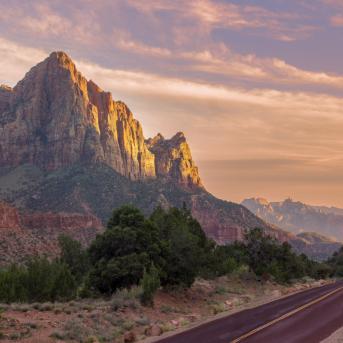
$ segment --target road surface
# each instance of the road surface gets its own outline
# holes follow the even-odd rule
[[[247,343],[314,343],[319,342],[327,337],[336,330],[343,326],[343,282],[336,282],[336,283],[304,291],[270,303],[251,309],[245,310],[223,318],[204,324],[200,326],[176,335],[159,340],[158,343],[215,343],[232,342],[248,333],[301,307],[334,291],[337,291],[324,299],[296,313],[241,340],[240,342]]]

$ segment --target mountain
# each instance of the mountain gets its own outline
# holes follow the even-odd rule
[[[50,240],[49,244],[56,245],[56,238],[60,232],[69,231],[68,220],[74,223],[71,231],[86,243],[93,237],[88,231],[99,232],[114,208],[129,203],[136,205],[148,214],[158,205],[165,207],[187,205],[202,225],[207,234],[221,244],[242,239],[244,230],[260,227],[282,241],[296,240],[294,236],[265,222],[243,206],[218,199],[206,191],[191,155],[190,148],[183,133],[179,132],[170,139],[166,139],[160,134],[145,140],[142,128],[128,107],[122,101],[114,101],[111,94],[100,89],[95,83],[84,78],[68,55],[62,52],[53,52],[48,58],[31,69],[13,89],[6,86],[0,86],[0,199],[7,203],[5,207],[17,212],[19,224],[15,226],[18,231],[17,240],[26,240],[25,234],[29,234],[35,242]],[[40,248],[42,252],[56,252],[46,244]],[[6,232],[11,232],[11,226],[7,224]],[[23,243],[21,249],[31,250]],[[25,232],[21,239],[20,232]]]
[[[300,202],[296,202],[290,199],[280,202],[268,202],[268,200],[261,198],[251,198],[243,200],[242,205],[246,207],[262,219],[274,224],[286,230],[290,231],[296,235],[296,240],[292,239],[291,243],[298,252],[303,252],[316,259],[325,259],[330,256],[342,246],[343,232],[343,216],[339,214],[339,209],[307,205]]]
[[[140,123],[133,118],[133,114],[123,102],[113,100],[111,94],[103,91],[92,81],[87,81],[77,70],[71,59],[64,52],[54,52],[47,59],[31,69],[21,81],[12,89],[2,86],[0,96],[0,107],[2,111],[0,121],[0,166],[14,166],[29,164],[35,165],[43,170],[52,171],[78,162],[87,163],[101,162],[109,166],[120,174],[132,180],[145,180],[156,177],[156,173],[162,177],[171,177],[175,180],[190,186],[200,186],[201,184],[197,169],[194,165],[188,146],[182,133],[178,134],[170,140],[166,140],[160,135],[146,143]]]
[[[259,198],[252,198],[243,200],[242,205],[246,207],[261,218],[271,223],[289,231],[296,233],[307,231],[313,232],[333,238],[339,241],[343,241],[343,210],[337,208],[318,206],[311,206],[291,199],[287,199],[281,202],[269,202],[265,199]]]

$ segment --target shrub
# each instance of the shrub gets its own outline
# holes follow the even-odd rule
[[[10,303],[15,301],[24,302],[31,302],[54,301],[58,299],[68,300],[76,295],[76,283],[70,271],[66,265],[58,261],[50,261],[43,257],[37,257],[31,260],[24,266],[19,266],[13,265],[7,268],[0,270],[0,300]]]
[[[155,292],[157,291],[160,286],[160,282],[159,273],[156,267],[152,264],[148,273],[145,269],[144,272],[143,277],[141,281],[141,286],[143,290],[142,294],[141,295],[141,303],[146,306],[153,306],[153,300]]]

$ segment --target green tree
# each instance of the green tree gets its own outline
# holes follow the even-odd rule
[[[200,224],[191,216],[189,211],[185,208],[181,210],[176,208],[172,208],[166,211],[161,208],[157,208],[153,213],[150,218],[153,223],[158,229],[159,237],[162,247],[161,253],[166,265],[161,266],[161,284],[164,285],[190,287],[202,269],[210,251],[214,248],[213,242],[209,241],[201,228]]]
[[[87,251],[83,249],[81,243],[77,241],[66,235],[60,235],[58,239],[61,252],[61,256],[60,259],[62,263],[66,264],[69,268],[74,278],[77,283],[81,283],[82,280],[89,269],[89,263]]]
[[[143,275],[144,268],[149,267],[152,262],[159,266],[163,265],[163,260],[161,257],[161,245],[159,241],[158,232],[157,228],[148,220],[144,216],[139,210],[131,206],[123,206],[121,209],[115,210],[108,223],[106,231],[95,239],[89,249],[89,256],[92,267],[89,276],[88,284],[96,291],[110,294],[118,289],[138,284]]]

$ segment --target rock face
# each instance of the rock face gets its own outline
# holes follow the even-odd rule
[[[14,230],[20,228],[20,222],[18,213],[16,209],[10,206],[4,202],[0,202],[0,230],[10,228]]]
[[[156,175],[160,177],[166,177],[172,180],[179,180],[179,183],[187,187],[202,187],[202,185],[198,170],[192,159],[190,148],[183,133],[179,132],[169,140],[164,138],[160,133],[155,137],[146,141],[149,150],[152,151],[155,157],[155,165]]]
[[[192,213],[206,230],[207,235],[220,244],[226,244],[231,242],[243,240],[244,236],[244,232],[246,229],[261,228],[268,234],[282,242],[289,241],[296,238],[293,234],[268,224],[248,211],[242,206],[231,203],[222,202],[217,199],[203,194],[199,195],[192,195],[190,208],[191,207]]]
[[[156,146],[146,144],[140,123],[133,118],[133,114],[125,104],[119,101],[113,101],[111,94],[102,90],[92,81],[87,81],[77,70],[71,59],[64,52],[54,52],[45,60],[30,70],[22,81],[12,89],[2,86],[0,90],[0,165],[17,166],[27,163],[36,165],[45,170],[51,171],[78,162],[101,162],[105,163],[121,174],[133,180],[142,180],[158,176],[175,177],[182,184],[202,185],[197,170],[192,160],[189,148],[183,136],[179,134],[164,143],[166,151],[162,151],[162,141]]]
[[[28,256],[40,255],[43,253],[51,257],[59,254],[58,237],[62,233],[79,240],[82,244],[87,245],[95,238],[96,234],[103,230],[101,222],[96,218],[90,215],[75,214],[67,213],[26,213],[20,214],[17,209],[1,201],[0,206],[0,265],[8,264],[15,261],[20,262],[25,261]]]

